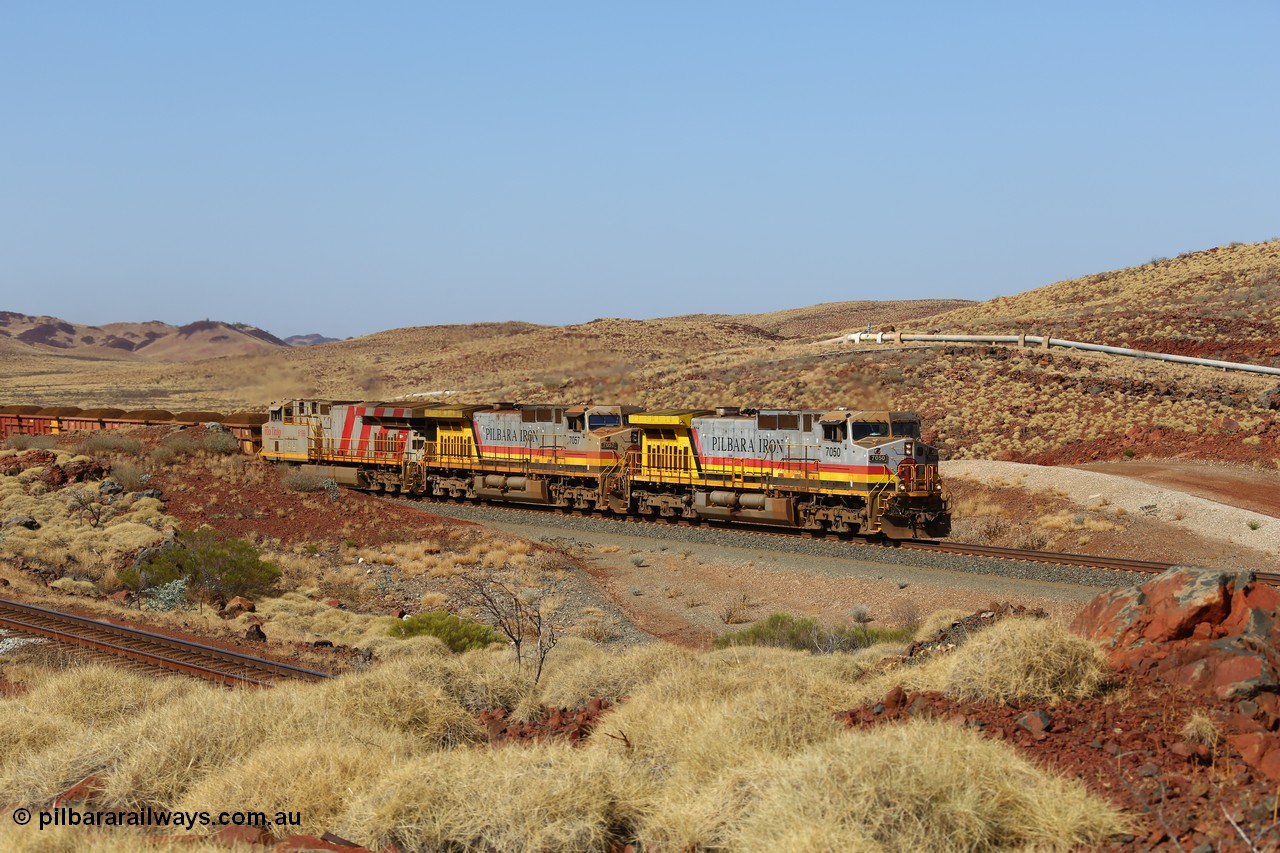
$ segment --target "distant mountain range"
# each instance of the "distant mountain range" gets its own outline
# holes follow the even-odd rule
[[[291,346],[310,346],[328,343],[334,343],[343,339],[329,337],[316,333],[300,335],[290,336],[284,339],[285,343]]]
[[[0,340],[9,344],[2,349],[15,354],[27,348],[37,352],[58,352],[118,360],[134,360],[181,362],[223,356],[241,355],[293,346],[308,346],[338,340],[317,334],[297,335],[283,339],[250,324],[203,320],[179,326],[156,321],[132,323],[114,323],[95,326],[72,323],[55,317],[28,315],[0,310]]]

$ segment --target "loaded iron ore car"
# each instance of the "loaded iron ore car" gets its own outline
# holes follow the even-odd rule
[[[251,454],[258,452],[260,445],[260,426],[268,417],[260,412],[239,412],[228,415],[216,412],[193,411],[173,413],[163,410],[143,410],[127,411],[116,408],[82,409],[74,406],[42,407],[31,405],[0,406],[0,440],[16,435],[55,435],[77,432],[89,432],[143,426],[165,426],[188,427],[213,422],[221,424],[237,439],[243,452]]]
[[[709,410],[643,411],[635,407],[495,404],[489,406],[438,404],[412,406],[336,401],[296,400],[272,405],[262,431],[262,455],[269,460],[310,466],[341,484],[376,491],[522,503],[697,521],[711,519],[902,539],[943,537],[950,533],[950,510],[941,492],[936,449],[920,441],[920,420],[914,413],[881,411]]]

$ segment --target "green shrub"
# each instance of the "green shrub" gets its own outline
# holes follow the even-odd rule
[[[3,446],[9,449],[19,450],[40,449],[53,449],[56,445],[56,438],[51,435],[11,435],[5,439]]]
[[[298,492],[315,492],[324,490],[325,486],[324,478],[315,470],[298,467],[289,469],[282,477],[282,482],[286,488]]]
[[[210,432],[200,443],[200,447],[204,452],[217,455],[225,455],[240,452],[240,443],[233,435],[223,432]]]
[[[115,453],[133,456],[139,456],[142,451],[142,442],[136,438],[112,434],[108,432],[99,432],[88,436],[76,444],[75,451],[80,454],[93,456]]]
[[[802,650],[818,653],[855,650],[883,642],[905,642],[911,638],[911,630],[907,628],[872,628],[865,625],[828,627],[809,617],[797,617],[784,613],[775,613],[745,629],[720,635],[714,642],[715,649],[736,646],[764,646]]]
[[[402,639],[425,635],[433,636],[441,640],[455,653],[484,648],[493,643],[503,641],[503,637],[486,624],[466,620],[444,611],[435,610],[411,616],[398,621],[389,628],[390,636]]]
[[[157,464],[168,465],[180,459],[195,455],[198,450],[197,444],[190,436],[183,432],[177,432],[166,436],[152,452],[151,457]]]
[[[204,529],[195,531],[183,531],[178,534],[176,544],[151,556],[134,568],[126,569],[119,574],[120,582],[135,590],[155,587],[185,578],[188,597],[208,600],[226,599],[236,595],[256,595],[270,591],[280,577],[280,570],[274,564],[262,560],[253,545],[241,539],[222,539],[215,531]]]
[[[111,466],[110,475],[126,492],[136,492],[145,488],[150,476],[138,465],[126,462],[120,462]]]
[[[180,459],[197,455],[201,453],[216,455],[225,455],[239,452],[240,446],[239,441],[229,433],[221,432],[210,432],[198,440],[183,430],[166,436],[151,454],[154,461],[163,465],[170,464]]]

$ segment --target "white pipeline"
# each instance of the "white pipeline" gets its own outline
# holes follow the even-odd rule
[[[845,338],[854,343],[865,343],[942,342],[1004,344],[1016,344],[1020,346],[1059,347],[1106,353],[1114,355],[1188,364],[1261,374],[1280,376],[1280,369],[1261,365],[1206,359],[1079,342],[1031,335],[926,335],[879,332],[875,333],[855,332]]]

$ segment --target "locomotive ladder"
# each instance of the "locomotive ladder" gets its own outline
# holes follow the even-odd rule
[[[879,532],[882,528],[882,519],[886,509],[884,495],[889,488],[891,481],[885,481],[872,487],[869,494],[869,520],[873,528],[872,532]]]
[[[603,471],[602,476],[606,485],[606,491],[621,498],[629,498],[629,484],[638,460],[638,452],[629,450],[624,452],[623,456],[616,458],[613,464]]]

